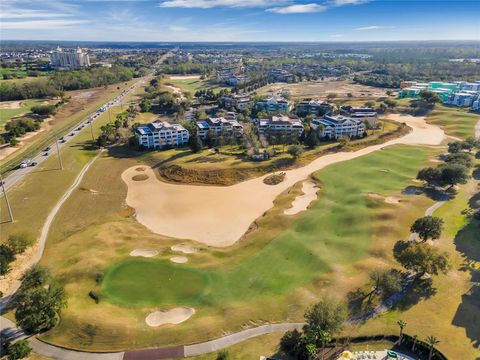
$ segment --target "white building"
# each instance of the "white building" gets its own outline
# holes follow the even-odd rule
[[[307,99],[302,101],[297,104],[296,109],[297,114],[302,115],[311,114],[318,115],[322,115],[328,112],[330,108],[331,104],[322,101],[318,99]]]
[[[223,98],[225,106],[228,109],[235,108],[238,110],[242,111],[251,107],[252,103],[250,96],[246,95],[242,95],[234,94],[236,95],[226,96]]]
[[[79,48],[75,51],[64,51],[59,47],[51,53],[51,63],[53,67],[58,68],[70,69],[73,68],[89,67],[90,65],[89,55]]]
[[[340,109],[341,113],[346,116],[355,119],[365,122],[368,122],[372,128],[376,128],[378,125],[378,116],[377,111],[372,108],[366,107],[361,108],[361,107],[342,106]]]
[[[280,133],[295,134],[296,137],[298,137],[302,134],[304,130],[304,126],[299,118],[291,118],[287,116],[272,116],[271,118],[259,119],[257,124],[258,132],[260,135],[276,133]]]
[[[243,128],[240,123],[236,120],[231,119],[227,119],[223,117],[215,118],[210,117],[205,120],[197,121],[196,123],[198,130],[198,134],[202,140],[206,139],[209,133],[213,132],[217,136],[228,136],[226,137],[234,136],[239,137],[243,135]]]
[[[350,138],[363,137],[366,132],[366,127],[363,121],[340,115],[332,116],[326,114],[323,118],[319,119],[314,119],[311,124],[312,129],[317,129],[320,125],[323,126],[320,135],[322,137],[330,139],[338,139],[344,136],[348,136]]]
[[[178,124],[174,124],[164,121],[157,121],[144,125],[140,125],[136,128],[135,133],[139,145],[147,148],[160,149],[182,146],[188,144],[189,138],[189,133],[184,127]]]
[[[272,98],[265,99],[257,102],[256,105],[257,109],[264,110],[267,112],[287,112],[291,110],[291,104],[286,100],[282,98],[278,97],[270,97]]]
[[[453,94],[450,101],[446,102],[447,104],[456,106],[461,107],[468,107],[472,106],[475,101],[478,97],[479,93],[475,91],[464,90],[464,91],[457,92]]]

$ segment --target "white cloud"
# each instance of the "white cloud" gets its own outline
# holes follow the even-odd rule
[[[276,7],[267,9],[267,11],[279,14],[285,14],[306,13],[311,13],[320,12],[325,10],[328,8],[325,6],[313,3],[309,3],[311,4],[303,4],[291,5],[283,7]]]
[[[207,9],[217,7],[264,7],[272,4],[272,0],[167,0],[162,2],[158,5],[159,7],[180,8],[198,8]],[[285,3],[285,1],[273,1],[273,3]]]
[[[171,25],[170,27],[169,25],[169,30],[174,32],[178,32],[187,31],[188,29],[187,27],[175,25]]]
[[[392,29],[395,27],[393,26],[380,26],[375,25],[371,26],[368,26],[355,28],[354,30],[357,31],[364,31],[377,30],[388,29]]]
[[[356,5],[366,3],[372,0],[334,0],[334,2],[335,6],[352,5]]]
[[[54,13],[47,11],[42,10],[26,9],[7,8],[3,8],[0,14],[0,18],[8,19],[23,18],[42,18],[63,17],[67,17],[72,15],[63,13]]]
[[[84,20],[59,20],[55,19],[53,20],[38,20],[26,21],[6,22],[2,22],[1,25],[3,29],[12,29],[31,30],[35,30],[56,29],[79,25],[84,25],[90,21]]]
[[[338,38],[346,36],[343,34],[331,34],[333,35],[329,35],[329,37],[334,38]]]

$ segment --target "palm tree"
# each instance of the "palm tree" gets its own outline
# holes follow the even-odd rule
[[[400,345],[402,343],[403,337],[403,331],[407,324],[404,320],[398,320],[397,323],[399,325],[400,329],[399,339],[398,344]]]
[[[426,341],[430,346],[430,348],[428,360],[431,360],[433,354],[433,350],[434,346],[440,342],[438,339],[432,336],[428,336],[426,339]]]
[[[418,339],[418,335],[414,335],[413,338],[414,342],[413,340],[412,350],[414,353]]]
[[[319,338],[322,348],[322,360],[324,359],[325,348],[327,344],[331,341],[331,336],[329,332],[324,330],[321,330],[319,334]]]

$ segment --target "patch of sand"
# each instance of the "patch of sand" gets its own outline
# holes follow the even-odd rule
[[[243,236],[253,222],[271,208],[276,197],[296,183],[305,179],[311,174],[329,165],[353,159],[382,149],[388,146],[399,144],[412,145],[440,145],[445,137],[443,130],[434,125],[425,123],[425,117],[393,114],[387,118],[408,124],[413,129],[410,133],[400,138],[394,139],[382,144],[373,145],[354,152],[340,152],[326,155],[316,159],[306,166],[286,171],[285,180],[277,185],[265,185],[262,180],[267,175],[230,186],[203,186],[166,183],[159,181],[151,168],[147,167],[145,172],[150,178],[140,182],[132,180],[138,166],[131,167],[123,172],[122,178],[128,187],[126,203],[135,210],[137,220],[155,233],[181,239],[195,240],[214,247],[224,247],[231,246]]]
[[[171,257],[169,260],[174,263],[184,263],[188,262],[188,258],[184,256],[173,256],[175,257]]]
[[[0,102],[0,109],[18,109],[22,107],[22,102],[20,101],[7,101],[5,102]]]
[[[178,324],[183,322],[187,320],[195,314],[195,309],[186,307],[179,307],[168,310],[161,310],[155,311],[151,313],[146,317],[145,321],[147,325],[151,327],[155,327],[167,324]]]
[[[131,251],[129,255],[135,257],[153,257],[157,255],[158,255],[158,251],[154,250],[140,249],[136,249],[132,251]]]
[[[195,248],[189,245],[181,244],[177,244],[179,245],[175,245],[171,246],[171,250],[174,251],[181,252],[185,254],[192,254],[197,252],[198,250]]]
[[[145,167],[137,167],[135,170],[139,172],[141,172],[145,171]]]
[[[201,76],[199,75],[184,75],[182,76],[169,76],[169,79],[176,80],[183,80],[196,79],[200,79]]]
[[[317,197],[316,193],[318,189],[317,185],[312,181],[305,181],[302,186],[302,190],[303,194],[296,197],[292,203],[292,206],[284,211],[284,214],[289,215],[294,215],[298,213],[306,210],[312,201],[314,201]]]
[[[390,196],[385,198],[385,203],[392,204],[397,204],[401,202],[402,200],[398,197],[392,196]]]

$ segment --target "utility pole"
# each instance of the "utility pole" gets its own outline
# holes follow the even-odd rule
[[[5,199],[5,200],[9,214],[10,220],[12,222],[14,221],[12,209],[11,209],[7,194],[4,183],[3,178],[0,172],[0,181]]]
[[[91,120],[90,120],[90,128],[92,140],[93,144],[95,142],[93,130],[93,123],[92,125],[93,121]]]
[[[59,149],[58,140],[57,138],[55,143],[56,145],[57,155],[58,157],[61,170],[63,170],[63,164],[60,153]]]

